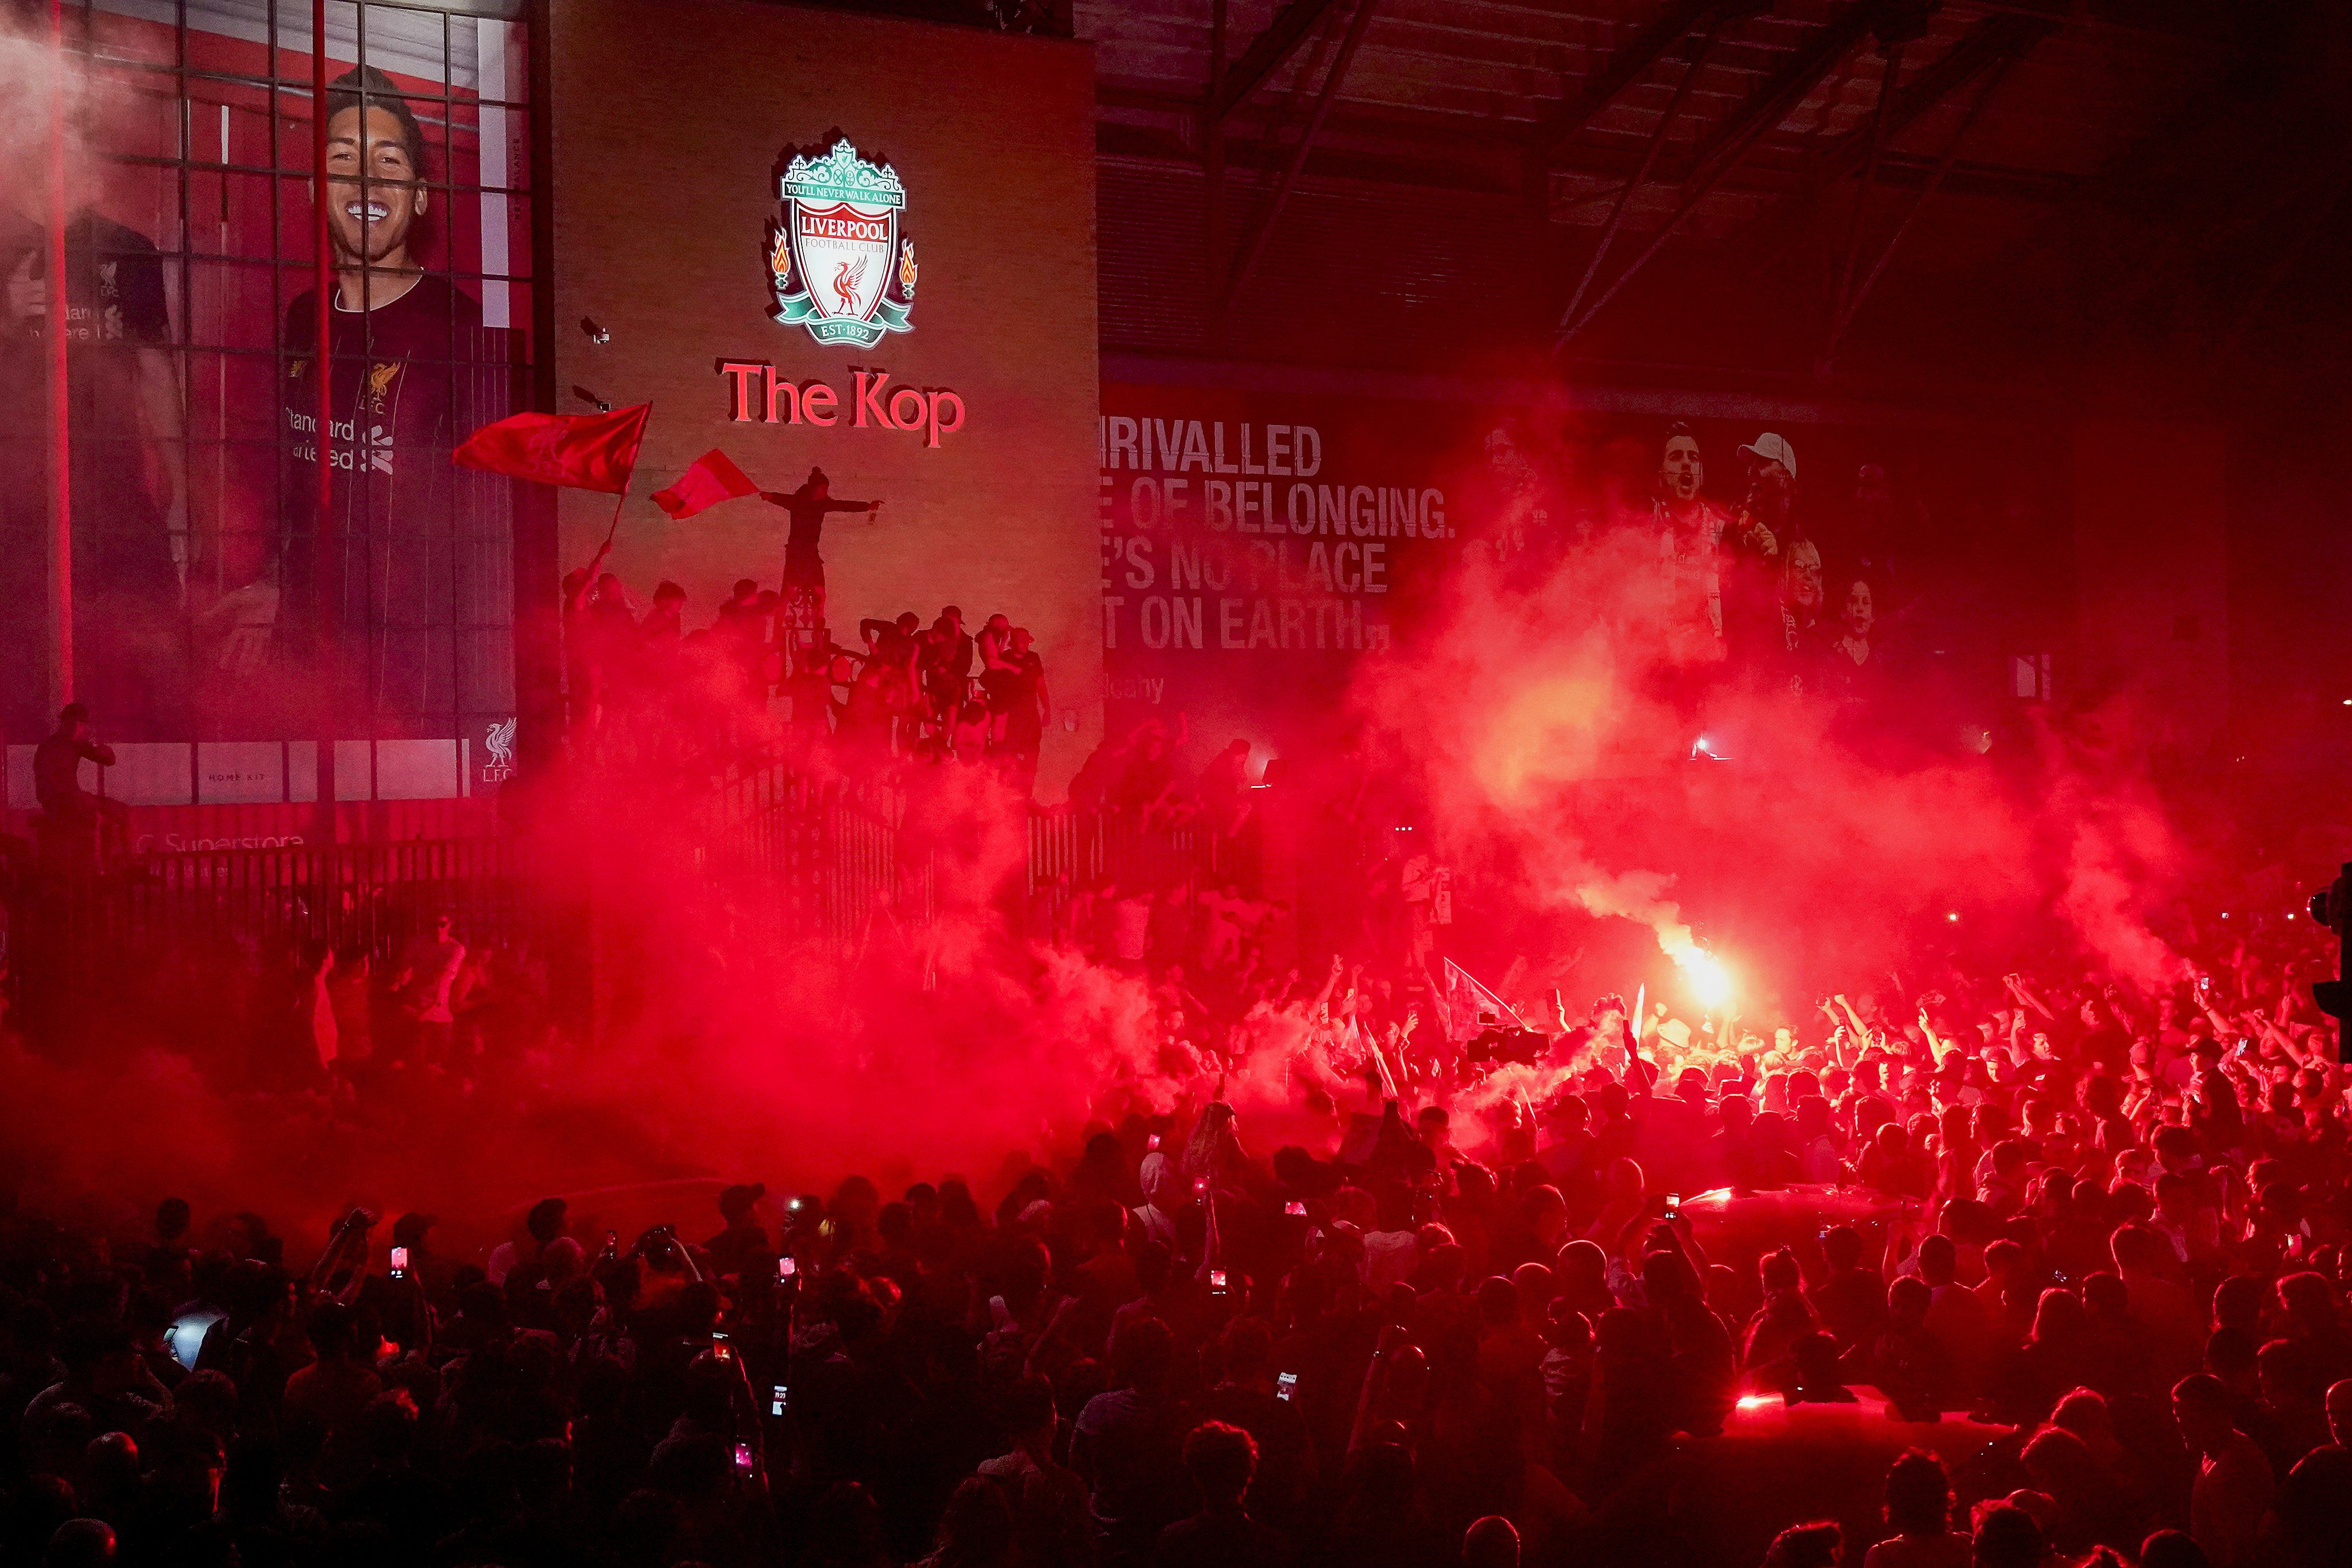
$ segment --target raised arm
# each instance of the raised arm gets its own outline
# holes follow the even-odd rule
[[[2295,1044],[2291,1036],[2258,1010],[2250,1010],[2245,1016],[2260,1032],[2263,1038],[2276,1047],[2299,1068],[2310,1064],[2310,1057]],[[2222,1027],[2221,1020],[2216,1017],[2217,1029]]]
[[[1866,1041],[1870,1031],[1843,992],[1832,995],[1832,1001],[1842,1013],[1853,1034]]]

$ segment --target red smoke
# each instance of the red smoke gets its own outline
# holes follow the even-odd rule
[[[1601,506],[1599,531],[1538,574],[1475,553],[1451,579],[1414,656],[1365,663],[1352,701],[1385,754],[1419,779],[1439,856],[1473,874],[1464,933],[1500,962],[1532,952],[1539,975],[1632,994],[1637,977],[1657,989],[1672,974],[1573,963],[1579,946],[1607,944],[1609,922],[1646,927],[1657,952],[1687,967],[1696,952],[1693,925],[1714,935],[1748,1001],[1798,1009],[1830,988],[1866,989],[1921,961],[1919,930],[1939,920],[1973,945],[2022,952],[2056,921],[2080,949],[2142,988],[2176,978],[2178,961],[2147,923],[2182,875],[2185,855],[2135,761],[2097,752],[2058,723],[2044,724],[2032,756],[1981,756],[1960,740],[1969,715],[1935,712],[1933,691],[1902,693],[1904,741],[1895,742],[1818,694],[1791,694],[1778,676],[1730,675],[1714,646],[1667,598],[1654,523],[1645,506]],[[2129,733],[2112,715],[2091,733]]]
[[[481,1068],[479,1092],[457,1074],[387,1107],[345,1097],[243,1096],[207,1087],[162,1037],[115,1042],[106,1061],[80,1068],[15,1060],[0,1125],[15,1181],[36,1196],[148,1204],[171,1190],[214,1212],[249,1206],[314,1230],[348,1204],[509,1216],[542,1193],[685,1176],[821,1187],[856,1168],[884,1186],[958,1170],[992,1194],[1024,1160],[1070,1149],[1090,1122],[1200,1098],[1221,1073],[1255,1148],[1330,1126],[1300,1108],[1309,1082],[1333,1086],[1329,1068],[1297,1052],[1308,1031],[1298,1009],[1261,1009],[1244,1020],[1235,1058],[1213,1058],[1194,1019],[1179,1030],[1146,980],[1014,936],[1028,817],[985,768],[922,769],[904,821],[908,856],[930,853],[928,927],[877,904],[845,957],[807,908],[788,900],[695,789],[620,765],[547,789],[533,839],[541,856],[593,883],[597,1033]],[[1532,581],[1514,564],[1465,559],[1410,645],[1361,667],[1351,701],[1381,777],[1409,779],[1417,843],[1459,872],[1458,923],[1439,942],[1522,1001],[1558,983],[1575,1014],[1595,992],[1647,987],[1693,1018],[1698,1009],[1673,969],[1711,938],[1753,1028],[1803,1018],[1814,994],[1918,980],[1930,961],[1920,930],[2013,957],[2060,931],[2084,954],[2142,986],[2166,980],[2177,963],[2148,921],[2185,857],[2134,764],[2087,748],[2051,725],[2029,756],[1876,743],[1808,698],[1716,682],[1706,640],[1670,634],[1644,512],[1617,507],[1600,533]],[[720,671],[667,704],[667,740],[726,732],[732,698]],[[1490,1103],[1541,1095],[1541,1075],[1507,1073],[1487,1087]],[[1691,760],[1700,717],[1732,761]]]

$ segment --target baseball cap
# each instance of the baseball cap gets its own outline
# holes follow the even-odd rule
[[[1742,445],[1737,449],[1742,455],[1751,455],[1762,460],[1779,462],[1793,480],[1797,476],[1797,466],[1792,445],[1786,438],[1774,433],[1768,432],[1759,435],[1754,443]]]

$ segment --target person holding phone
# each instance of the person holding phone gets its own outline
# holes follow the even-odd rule
[[[1256,1445],[1258,1464],[1248,1499],[1253,1516],[1283,1529],[1290,1526],[1306,1502],[1313,1469],[1307,1423],[1297,1370],[1273,1368],[1273,1333],[1264,1319],[1244,1316],[1229,1322],[1220,1335],[1218,1348],[1224,1376],[1200,1404],[1202,1418],[1223,1422],[1248,1433]]]

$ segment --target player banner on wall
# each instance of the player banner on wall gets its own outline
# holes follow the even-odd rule
[[[1197,729],[1283,747],[1341,716],[1351,672],[1419,635],[1451,573],[1474,559],[1530,586],[1607,529],[1642,533],[1697,636],[1728,644],[1790,635],[1799,664],[1832,641],[1977,684],[2002,687],[2008,653],[2042,646],[2067,612],[2060,601],[2070,552],[2067,453],[2062,437],[1904,426],[1874,428],[1725,417],[1711,407],[1640,414],[1213,388],[1107,383],[1098,429],[1102,616],[1110,734],[1153,716],[1186,713]],[[1731,551],[1747,549],[1763,566],[1735,582]]]

